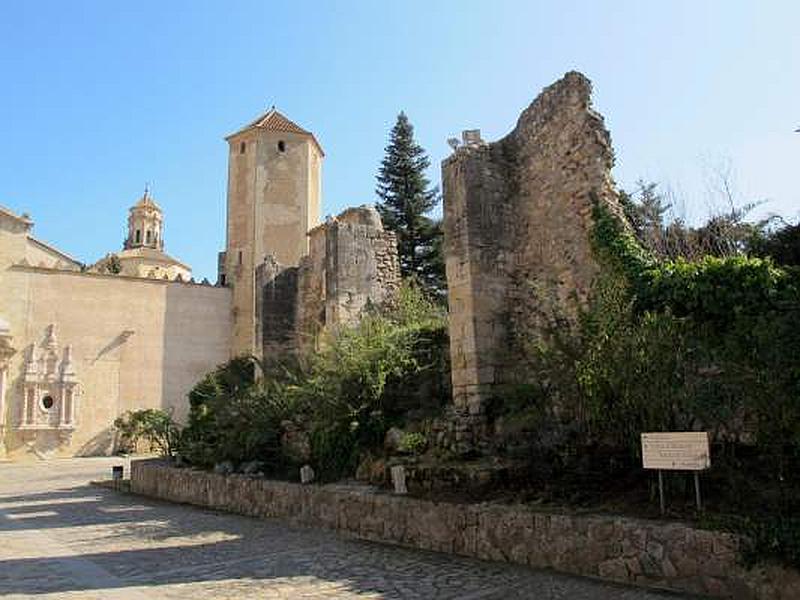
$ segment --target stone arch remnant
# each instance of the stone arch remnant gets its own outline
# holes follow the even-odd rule
[[[601,115],[591,108],[591,82],[581,73],[571,72],[545,89],[521,115],[513,131],[496,142],[486,144],[474,130],[443,163],[444,217],[446,263],[450,320],[455,446],[470,448],[486,440],[486,407],[500,385],[515,381],[515,368],[522,360],[518,338],[541,333],[544,319],[557,314],[561,323],[573,323],[579,306],[585,303],[599,267],[591,248],[593,198],[619,213],[620,207],[611,174],[614,158],[610,137]]]

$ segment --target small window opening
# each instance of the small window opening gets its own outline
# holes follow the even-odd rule
[[[223,273],[221,276],[220,274],[220,284],[221,286],[225,286],[226,284],[226,277]]]
[[[53,407],[54,403],[54,399],[49,395],[42,397],[42,405],[45,410],[49,410]]]
[[[136,231],[135,238],[136,243],[140,243],[141,241],[141,231],[137,229]]]
[[[240,154],[244,154],[246,150],[246,144],[245,142],[241,142],[240,145],[240,149],[239,147]]]
[[[149,244],[151,243],[151,233],[152,233],[149,229],[146,233],[146,243]]]
[[[241,265],[242,265],[243,259],[242,251],[240,250],[238,253],[238,264]]]
[[[280,153],[281,152],[285,152],[285,143],[282,139],[281,141],[279,141],[277,146]]]

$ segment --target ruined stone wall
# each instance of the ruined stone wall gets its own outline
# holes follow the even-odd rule
[[[325,325],[326,285],[326,225],[322,224],[309,231],[309,255],[301,259],[298,276],[298,298],[296,333],[298,346],[312,345]]]
[[[353,323],[370,303],[381,304],[395,294],[400,282],[399,265],[394,234],[383,230],[379,215],[372,207],[350,208],[309,232],[310,254],[302,258],[297,268],[283,266],[270,256],[257,269],[256,280],[259,293],[256,312],[264,357],[289,351],[314,343],[323,328]]]
[[[256,335],[261,342],[260,346],[263,358],[293,350],[296,344],[295,335],[297,325],[298,267],[283,267],[273,256],[267,256],[263,262],[257,267],[255,277],[258,294],[256,300]]]
[[[461,436],[479,432],[486,403],[497,385],[515,380],[522,356],[519,349],[530,336],[541,335],[549,322],[573,322],[578,308],[585,300],[600,268],[591,253],[592,196],[616,211],[620,209],[610,172],[614,155],[602,117],[591,108],[589,79],[573,71],[547,89],[522,113],[514,130],[504,138],[488,145],[472,138],[443,162],[444,218],[454,396],[454,408],[461,423]]]
[[[347,209],[335,219],[325,225],[326,233],[326,290],[325,319],[327,325],[345,324],[354,322],[369,303],[381,304],[394,293],[399,285],[399,264],[397,258],[395,237],[393,233],[384,231],[379,215],[373,207],[362,207]]]

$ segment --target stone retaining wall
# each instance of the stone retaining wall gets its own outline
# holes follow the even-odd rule
[[[300,525],[337,530],[358,538],[485,559],[503,561],[579,575],[599,577],[615,581],[704,594],[718,598],[787,600],[800,598],[800,575],[796,571],[775,567],[747,570],[736,562],[739,539],[732,534],[695,529],[687,525],[607,516],[571,515],[536,512],[525,506],[441,503],[387,494],[368,488],[337,485],[303,485],[237,475],[224,476],[206,472],[175,468],[151,459],[131,462],[131,488],[133,492],[175,502],[186,503],[256,517],[277,517]]]

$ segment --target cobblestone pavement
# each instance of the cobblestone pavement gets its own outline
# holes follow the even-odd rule
[[[334,533],[291,527],[275,520],[259,520],[140,498],[86,485],[89,480],[107,478],[111,465],[125,462],[118,459],[92,458],[22,464],[0,463],[0,596],[5,598],[122,599],[185,598],[197,599],[326,599],[433,598],[467,600],[487,599],[651,600],[679,597],[626,588],[519,567],[346,539]]]

